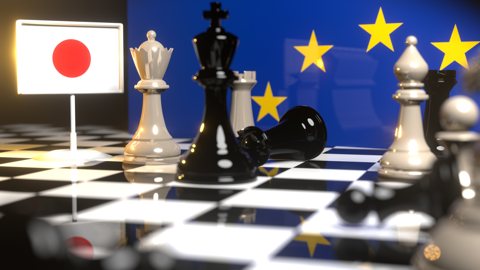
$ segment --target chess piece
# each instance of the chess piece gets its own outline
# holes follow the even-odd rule
[[[171,162],[177,162],[180,154],[180,148],[174,141],[166,128],[161,105],[161,93],[169,88],[163,78],[169,63],[173,49],[167,49],[162,44],[155,40],[157,34],[151,29],[147,34],[147,40],[138,48],[130,49],[137,70],[141,79],[134,87],[143,94],[143,101],[141,117],[138,128],[132,139],[125,148],[124,155],[124,162],[136,164],[142,164],[173,161]]]
[[[339,198],[335,206],[338,214],[345,222],[354,224],[361,223],[372,210],[376,213],[381,222],[396,213],[406,211],[412,211],[425,214],[437,220],[446,215],[451,206],[461,195],[461,190],[458,177],[458,168],[455,156],[448,156],[446,157],[440,157],[435,163],[432,169],[432,173],[424,177],[411,185],[403,186],[398,186],[391,182],[379,182],[374,185],[374,190],[372,194],[366,194],[362,191],[354,188],[346,191]]]
[[[232,93],[232,99],[231,108],[230,119],[232,126],[234,132],[241,130],[246,127],[254,125],[254,121],[252,109],[251,96],[251,92],[256,83],[256,71],[245,71],[242,73],[234,72],[238,79],[233,82]]]
[[[456,96],[448,99],[442,106],[440,112],[441,125],[444,131],[438,133],[437,137],[447,150],[445,156],[440,157],[433,166],[432,173],[408,187],[400,189],[388,189],[386,182],[378,183],[372,196],[368,196],[356,189],[352,189],[341,195],[336,205],[338,213],[348,223],[359,223],[365,218],[370,210],[376,211],[380,219],[383,220],[394,213],[401,211],[412,211],[426,213],[437,220],[445,216],[454,202],[463,196],[472,196],[475,192],[475,186],[480,186],[480,183],[475,183],[474,145],[479,139],[478,133],[468,131],[478,119],[478,108],[472,100],[464,96]],[[387,199],[381,194],[391,194]]]
[[[436,158],[428,146],[424,137],[420,107],[421,102],[428,99],[428,96],[422,88],[423,84],[422,82],[428,71],[428,66],[416,48],[417,40],[414,36],[409,36],[406,41],[407,47],[394,67],[394,72],[399,82],[400,89],[393,95],[393,99],[400,103],[400,108],[399,119],[395,131],[395,137],[394,141],[382,158],[380,163],[381,167],[379,171],[380,179],[394,179],[409,182],[420,179],[424,175],[429,173]]]
[[[220,20],[227,18],[228,12],[221,9],[221,3],[211,3],[211,10],[203,12],[204,18],[211,20],[211,24],[207,31],[196,36],[193,40],[196,54],[201,64],[201,70],[193,77],[205,90],[206,99],[204,115],[199,132],[186,155],[182,157],[178,164],[176,177],[177,181],[206,184],[219,184],[247,182],[255,179],[255,169],[249,158],[239,146],[227,115],[226,98],[226,91],[233,83],[236,77],[229,67],[233,58],[238,41],[234,35],[225,31],[220,25]]]
[[[241,147],[249,154],[256,166],[264,164],[269,158],[278,159],[309,160],[317,156],[324,150],[327,138],[327,130],[324,121],[318,112],[311,108],[306,106],[298,106],[289,110],[282,117],[278,125],[266,131],[263,131],[257,127],[251,126],[244,129],[238,132]]]
[[[437,156],[442,153],[443,147],[439,143],[436,137],[437,132],[441,131],[441,129],[439,113],[441,105],[446,101],[450,94],[450,92],[456,83],[456,70],[429,70],[429,71],[424,81],[424,87],[426,92],[429,96],[429,99],[427,100],[424,112],[424,125],[425,139],[432,152],[436,154]]]
[[[429,242],[418,249],[413,259],[413,264],[416,269],[421,270],[476,269],[480,263],[480,259],[476,251],[480,249],[480,221],[478,213],[480,213],[480,199],[477,195],[480,191],[480,182],[475,170],[475,160],[474,145],[480,138],[478,134],[467,130],[478,121],[478,108],[472,100],[464,96],[457,96],[448,99],[442,106],[440,113],[441,123],[445,131],[439,133],[438,138],[446,144],[449,152],[456,157],[458,165],[458,178],[461,189],[461,195],[450,210],[450,215],[442,218],[433,229]]]

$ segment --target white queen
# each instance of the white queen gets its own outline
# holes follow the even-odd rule
[[[143,42],[139,48],[130,49],[134,63],[141,79],[134,87],[143,94],[143,101],[141,117],[137,130],[132,139],[125,148],[124,153],[124,163],[142,164],[162,163],[168,162],[176,163],[180,154],[180,148],[174,141],[168,131],[165,124],[161,103],[161,93],[170,87],[163,79],[165,73],[169,63],[173,50],[165,48],[162,44],[155,40],[156,36],[155,31],[151,30],[147,34],[147,41]]]

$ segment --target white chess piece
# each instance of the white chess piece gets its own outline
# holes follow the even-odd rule
[[[256,78],[256,71],[244,71],[244,73],[234,72],[238,79],[234,81],[232,89],[232,99],[231,108],[230,119],[234,133],[245,128],[249,126],[254,126],[254,121],[252,109],[251,97],[251,93],[252,89],[257,83]]]
[[[132,139],[125,148],[124,155],[124,162],[129,163],[141,164],[162,162],[176,162],[180,154],[180,148],[173,140],[166,127],[162,110],[160,93],[169,88],[168,84],[162,79],[168,66],[173,49],[167,49],[162,44],[155,40],[156,34],[152,29],[147,34],[148,40],[141,45],[138,49],[130,49],[134,62],[141,79],[134,87],[143,94],[143,101],[141,117],[138,128]]]
[[[407,47],[397,62],[394,67],[394,72],[399,82],[400,89],[393,95],[393,99],[400,103],[400,110],[398,122],[395,131],[395,137],[394,141],[382,158],[380,163],[381,167],[379,171],[380,179],[394,179],[402,181],[412,181],[420,178],[424,175],[429,173],[436,158],[427,144],[424,136],[420,103],[429,98],[423,89],[423,81],[428,71],[428,66],[427,64],[416,48],[417,40],[414,36],[409,36],[406,41]]]
[[[463,96],[456,96],[448,99],[442,106],[440,113],[441,123],[445,131],[437,133],[437,138],[446,144],[448,150],[456,159],[459,173],[458,177],[462,191],[461,196],[451,208],[450,214],[439,221],[432,231],[430,241],[419,248],[413,259],[413,263],[416,269],[423,270],[477,269],[480,264],[480,258],[477,254],[480,249],[480,199],[478,195],[480,191],[479,174],[475,172],[474,144],[479,141],[480,137],[476,132],[468,131],[477,121],[479,116],[478,107],[470,98]]]

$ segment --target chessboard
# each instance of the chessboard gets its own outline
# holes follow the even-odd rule
[[[380,222],[375,213],[370,213],[363,223],[355,225],[344,223],[336,213],[335,204],[339,196],[348,189],[355,188],[371,191],[377,178],[378,162],[386,149],[339,146],[327,147],[322,154],[310,161],[270,160],[257,170],[257,179],[251,183],[228,185],[194,185],[173,181],[177,164],[128,165],[123,163],[122,155],[124,147],[132,135],[127,132],[103,126],[81,126],[77,128],[79,149],[96,149],[112,156],[88,166],[72,168],[57,163],[39,161],[34,158],[45,152],[69,147],[69,131],[64,128],[37,124],[0,125],[0,216],[16,213],[44,219],[59,228],[68,239],[80,239],[91,248],[84,255],[94,259],[106,257],[120,247],[129,246],[141,251],[160,250],[175,259],[175,269],[333,269],[337,270],[372,269],[410,269],[410,259],[415,249],[428,239],[417,219],[398,219],[401,215]],[[189,149],[192,139],[176,139],[184,152]]]

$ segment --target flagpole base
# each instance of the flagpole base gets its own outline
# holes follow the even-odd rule
[[[92,165],[98,161],[105,159],[111,158],[112,156],[95,150],[89,149],[80,149],[73,151],[65,149],[50,151],[44,154],[36,156],[32,159],[40,161],[60,163],[66,166],[88,166]]]

